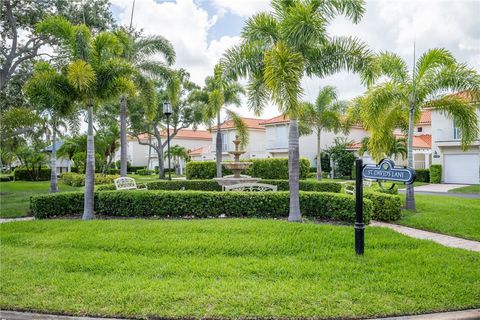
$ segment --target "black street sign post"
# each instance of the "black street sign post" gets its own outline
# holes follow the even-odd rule
[[[356,191],[355,195],[356,199],[355,205],[356,213],[356,218],[354,227],[355,231],[355,251],[357,255],[363,255],[364,251],[364,233],[363,210],[363,178],[374,180],[376,180],[383,190],[381,183],[386,181],[399,182],[406,184],[412,184],[415,180],[415,170],[407,167],[396,167],[393,161],[389,159],[382,159],[378,165],[363,165],[362,159],[355,159],[356,177],[356,185],[355,189]]]

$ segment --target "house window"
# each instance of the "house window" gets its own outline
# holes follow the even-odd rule
[[[454,140],[458,140],[461,139],[461,133],[460,129],[456,126],[455,121],[453,123],[453,136]]]
[[[227,151],[229,150],[228,145],[228,133],[221,133],[222,149],[222,151]]]
[[[418,131],[419,133],[423,132],[423,128],[422,127],[418,127],[417,129],[417,133]]]

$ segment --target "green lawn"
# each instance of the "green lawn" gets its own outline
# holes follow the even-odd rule
[[[446,234],[480,241],[480,199],[472,199],[453,197],[415,194],[416,202],[417,212],[413,213],[404,210],[404,217],[396,223],[412,227]],[[406,197],[402,194],[402,202]]]
[[[432,242],[412,239],[387,229],[370,227],[366,229],[366,253],[362,258],[354,255],[354,232],[352,227],[251,219],[211,220],[127,220],[82,221],[60,220],[17,222],[0,225],[2,268],[0,275],[0,308],[108,316],[209,317],[366,317],[405,314],[480,307],[480,254],[441,246]]]
[[[13,182],[0,182],[0,218],[13,217],[18,217],[25,216],[29,214],[30,196],[35,194],[48,193],[50,186],[50,181],[41,181],[37,182],[25,181],[17,181]],[[59,192],[70,191],[75,191],[82,190],[82,188],[68,186],[64,184],[59,180]]]
[[[470,186],[462,187],[449,190],[448,192],[461,193],[469,193],[480,194],[480,185],[472,185]]]

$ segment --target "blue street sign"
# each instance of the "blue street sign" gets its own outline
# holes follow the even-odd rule
[[[410,168],[396,167],[393,161],[389,159],[382,159],[378,165],[365,165],[362,171],[362,176],[365,178],[380,181],[387,181],[402,182],[406,184],[412,184],[415,180],[415,170]]]

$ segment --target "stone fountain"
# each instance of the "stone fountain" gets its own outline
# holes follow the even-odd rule
[[[214,178],[222,187],[224,186],[237,184],[242,183],[254,183],[260,180],[260,178],[256,178],[246,175],[240,174],[245,170],[252,165],[252,162],[246,162],[240,161],[240,155],[246,152],[239,150],[239,145],[241,142],[237,134],[233,142],[235,146],[235,151],[230,151],[227,153],[234,155],[234,162],[222,162],[222,165],[226,168],[232,171],[235,174],[231,175],[225,176],[221,178]]]

